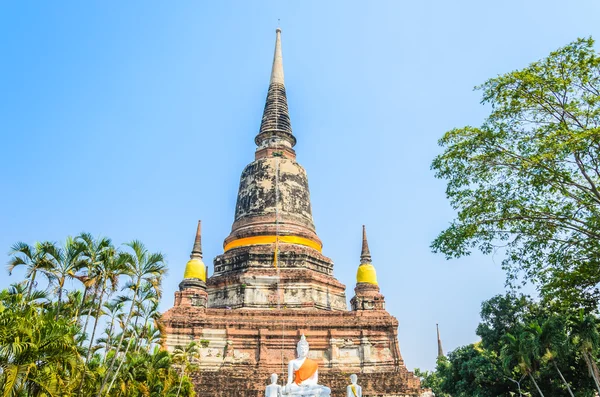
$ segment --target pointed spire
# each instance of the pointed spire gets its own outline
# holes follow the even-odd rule
[[[190,257],[192,259],[202,259],[202,254],[201,233],[201,220],[198,221],[197,231],[193,248]]]
[[[370,264],[372,260],[368,244],[365,225],[363,225],[362,228],[362,247],[360,259],[360,263],[362,264],[366,263]]]
[[[437,323],[436,324],[437,334],[438,352],[438,359],[444,356],[441,339],[440,336],[439,327]]]
[[[276,28],[276,40],[270,82],[259,133],[255,138],[255,142],[259,147],[272,146],[287,146],[291,148],[295,145],[296,140],[292,133],[291,124],[288,109],[284,79],[283,65],[281,45],[281,28]]]
[[[283,64],[281,46],[281,29],[278,27],[276,30],[276,41],[272,69],[270,81],[270,84],[276,83],[280,84],[284,84],[284,79]]]

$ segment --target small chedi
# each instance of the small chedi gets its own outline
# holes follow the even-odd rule
[[[200,346],[200,356],[192,376],[197,395],[216,397],[255,397],[283,395],[314,395],[340,397],[348,394],[348,373],[360,374],[362,388],[354,386],[359,395],[383,397],[414,397],[420,395],[420,381],[405,366],[398,339],[398,320],[385,311],[385,300],[380,291],[364,227],[362,233],[362,247],[353,296],[348,307],[345,286],[334,277],[334,262],[323,254],[323,246],[314,226],[306,171],[296,160],[296,138],[292,131],[285,90],[281,47],[281,30],[277,28],[275,49],[269,86],[260,129],[254,140],[256,147],[254,159],[242,172],[231,233],[224,239],[223,252],[214,259],[214,271],[209,278],[203,259],[200,222],[197,229],[190,260],[186,265],[173,307],[164,313],[161,319],[165,332],[164,346],[170,351],[194,341]],[[283,376],[288,369],[287,385],[277,386],[277,372]],[[310,341],[311,349],[304,345],[302,334]]]

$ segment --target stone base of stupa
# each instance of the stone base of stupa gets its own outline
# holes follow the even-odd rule
[[[192,375],[197,395],[202,396],[237,397],[263,397],[271,374],[277,372],[281,385],[287,378],[287,363],[295,357],[296,345],[301,335],[305,335],[310,345],[309,357],[319,362],[319,383],[332,389],[331,397],[345,397],[350,374],[356,373],[365,396],[374,397],[420,396],[420,380],[405,368],[398,344],[397,331],[398,321],[384,310],[353,311],[326,311],[314,309],[273,309],[269,310],[251,309],[208,309],[180,304],[166,312],[162,319],[166,333],[165,347],[171,351],[177,346],[184,346],[195,340],[200,346],[200,358],[197,371]]]

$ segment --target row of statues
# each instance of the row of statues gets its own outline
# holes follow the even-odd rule
[[[319,391],[311,390],[306,391],[310,394],[293,393],[285,393],[286,388],[281,386],[277,384],[278,375],[274,373],[271,376],[271,384],[266,387],[265,397],[281,397],[290,395],[294,396],[297,395],[321,397],[325,396],[329,396],[330,391],[328,388],[323,387],[323,390]],[[356,374],[350,375],[350,380],[351,384],[347,386],[346,390],[347,392],[346,397],[362,397],[362,390],[361,386],[357,384],[357,379],[358,379]],[[326,392],[327,389],[329,392]]]
[[[315,397],[329,397],[331,392],[330,388],[318,384],[318,363],[308,357],[309,345],[303,334],[297,345],[297,358],[288,362],[288,376],[286,385],[283,387],[277,384],[278,374],[271,374],[271,384],[266,387],[265,393],[265,397],[283,397],[292,396]],[[347,386],[347,397],[362,397],[362,389],[357,383],[357,375],[354,374],[350,376],[351,384]]]

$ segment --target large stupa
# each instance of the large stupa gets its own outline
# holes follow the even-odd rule
[[[398,341],[398,321],[386,311],[384,298],[381,294],[363,226],[361,255],[357,265],[357,282],[348,308],[345,286],[334,277],[332,260],[322,254],[322,243],[317,234],[313,222],[307,175],[303,167],[296,161],[295,144],[287,103],[281,49],[281,30],[277,28],[275,50],[268,92],[260,129],[255,139],[255,158],[242,172],[231,234],[224,239],[224,252],[214,259],[214,273],[208,278],[202,255],[201,230],[199,222],[190,260],[186,265],[179,291],[175,293],[175,305],[161,316],[166,335],[164,346],[170,350],[196,341],[200,347],[200,358],[193,378],[198,396],[249,397],[263,396],[270,374],[277,373],[283,378],[286,363],[295,358],[296,345],[301,335],[305,335],[311,346],[309,357],[319,363],[319,382],[331,388],[331,396],[345,396],[348,373],[359,373],[364,396],[419,396],[420,380],[405,368]]]

